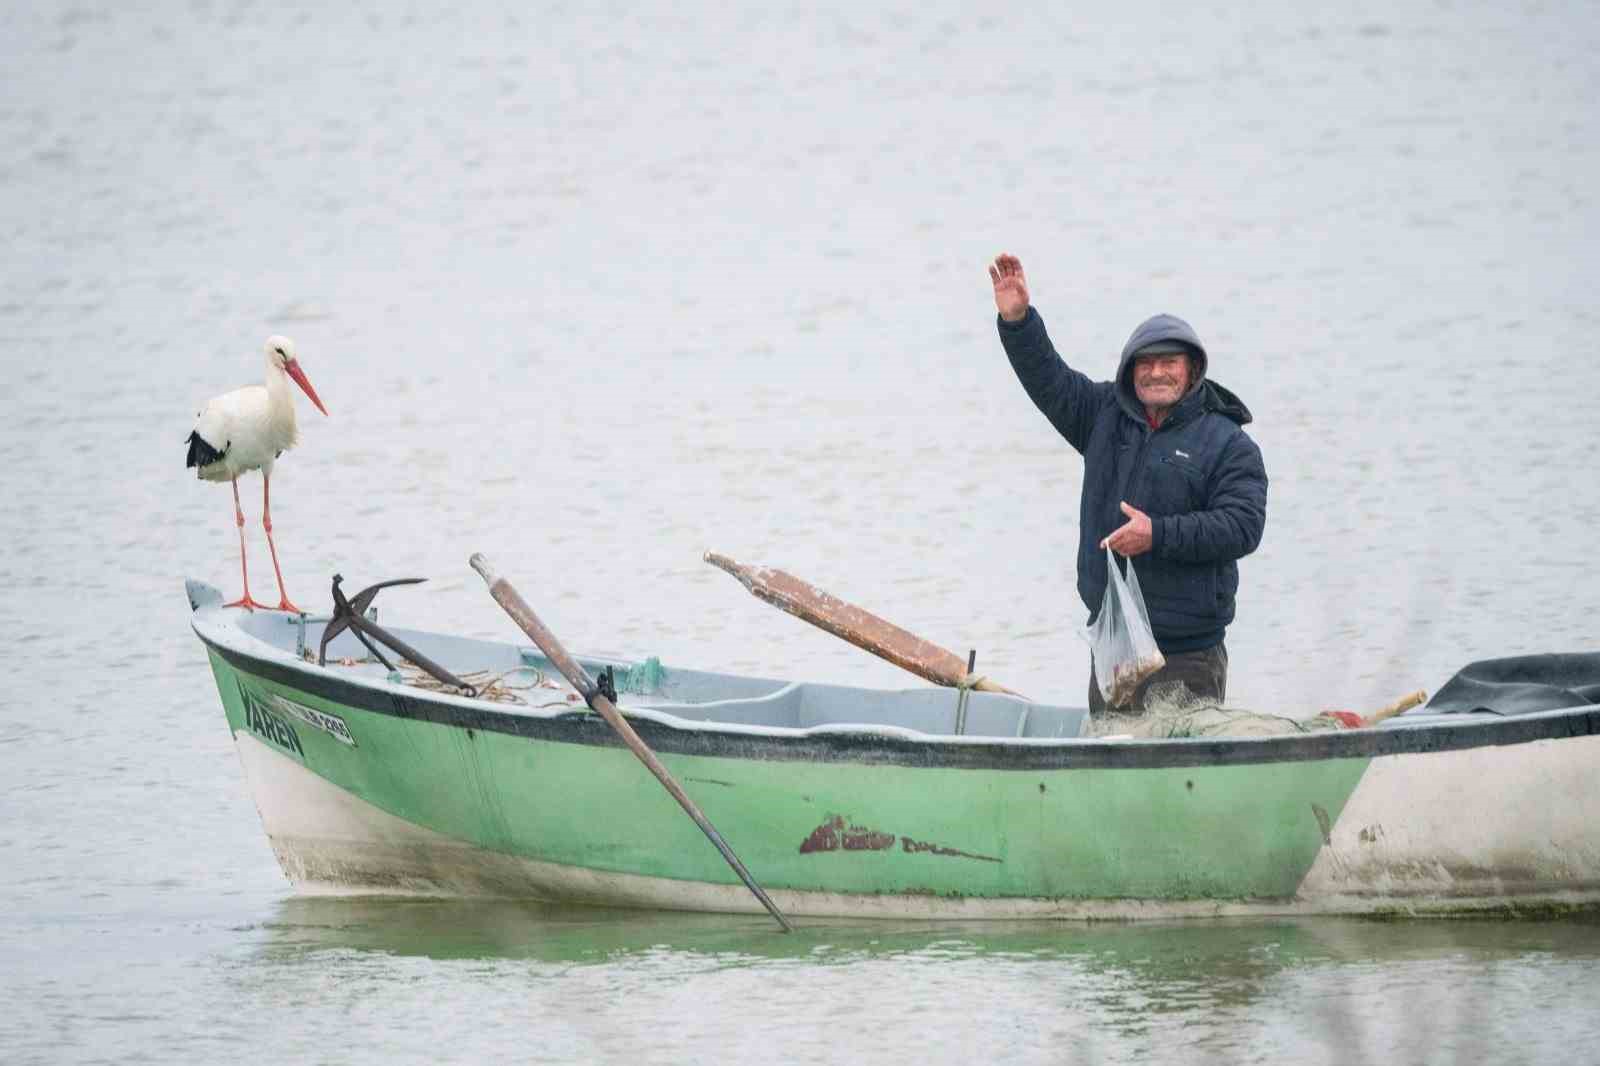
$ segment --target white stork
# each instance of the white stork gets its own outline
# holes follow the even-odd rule
[[[241,598],[226,605],[270,609],[250,597],[243,528],[245,523],[236,482],[239,474],[259,469],[263,477],[263,524],[280,590],[279,610],[300,612],[286,597],[273,541],[270,514],[270,476],[275,460],[298,441],[294,403],[288,380],[292,378],[326,417],[327,412],[297,361],[294,344],[288,337],[273,335],[265,343],[266,376],[264,385],[246,386],[215,397],[205,404],[188,439],[187,467],[197,468],[197,478],[214,482],[229,481],[233,486],[236,522],[239,532],[244,593]]]

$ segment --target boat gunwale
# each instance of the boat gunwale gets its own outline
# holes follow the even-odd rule
[[[1600,734],[1600,706],[1589,706],[1458,722],[1389,722],[1381,727],[1259,737],[1211,738],[1059,738],[938,735],[891,725],[826,724],[805,728],[691,721],[654,708],[625,708],[629,720],[651,747],[661,754],[774,761],[846,762],[928,768],[1034,771],[1095,768],[1114,769],[1248,765],[1417,754],[1519,744]],[[281,651],[268,642],[224,621],[201,626],[217,609],[196,608],[191,626],[204,644],[240,672],[346,707],[388,716],[559,743],[617,747],[622,743],[603,720],[584,706],[555,712],[497,710],[486,701],[417,689],[402,691],[386,680],[340,676],[322,666],[264,656],[232,645],[204,629],[228,629],[241,638]]]

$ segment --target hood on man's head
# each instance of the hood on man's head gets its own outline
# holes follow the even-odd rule
[[[1194,368],[1194,379],[1190,386],[1196,385],[1205,378],[1208,367],[1208,356],[1194,329],[1184,320],[1172,314],[1159,314],[1147,319],[1134,330],[1124,347],[1118,369],[1118,381],[1122,380],[1135,356],[1141,354],[1163,354],[1183,350],[1190,355]]]
[[[1215,411],[1242,426],[1252,422],[1251,412],[1235,394],[1207,377],[1208,356],[1192,326],[1182,319],[1169,314],[1161,314],[1149,318],[1134,330],[1123,350],[1116,380],[1118,400],[1124,410],[1137,421],[1144,417],[1131,377],[1131,365],[1136,355],[1188,351],[1194,372],[1190,393],[1201,392],[1200,402],[1204,410]]]

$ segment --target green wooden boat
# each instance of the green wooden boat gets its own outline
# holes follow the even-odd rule
[[[1374,728],[1249,739],[1085,739],[1083,710],[972,691],[956,736],[957,694],[947,689],[878,690],[757,678],[579,656],[591,673],[614,668],[622,712],[789,916],[965,918],[1118,918],[1300,913],[1439,913],[1593,906],[1600,898],[1600,706],[1515,716],[1409,713]],[[327,667],[308,660],[325,623],[282,613],[226,609],[216,588],[190,581],[193,627],[209,655],[225,714],[268,837],[288,880],[302,893],[527,898],[608,906],[736,913],[762,909],[698,828],[533,648],[400,629],[393,632],[455,673],[500,679],[483,698],[424,688],[372,661],[348,631],[331,643]]]

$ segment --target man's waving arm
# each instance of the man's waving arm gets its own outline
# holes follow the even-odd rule
[[[1040,315],[1031,305],[1025,277],[1019,258],[1002,252],[989,267],[999,319],[999,336],[1014,370],[1030,398],[1062,436],[1082,454],[1096,415],[1105,403],[1114,401],[1111,383],[1095,383],[1085,375],[1067,366],[1052,346]]]

